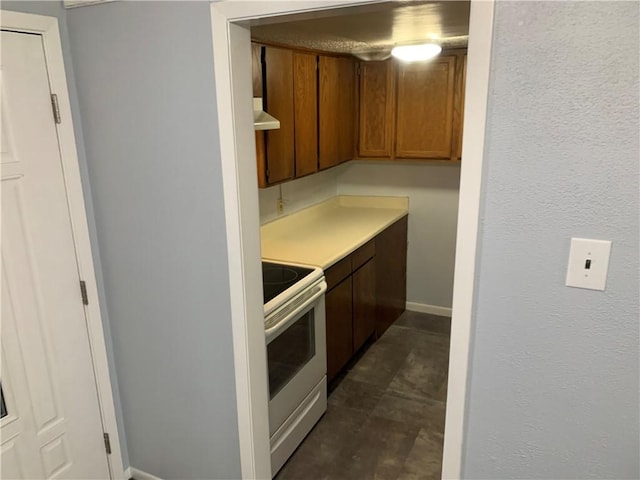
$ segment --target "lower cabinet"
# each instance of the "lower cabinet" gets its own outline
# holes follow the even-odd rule
[[[408,217],[405,216],[380,233],[376,238],[376,272],[377,276],[376,289],[376,336],[380,337],[390,325],[394,323],[405,310],[406,306],[407,260],[407,245]]]
[[[352,323],[353,310],[352,301],[352,279],[350,275],[327,293],[325,299],[326,311],[327,375],[329,382],[333,379],[347,363],[351,357],[353,352],[352,347],[353,340]]]
[[[325,271],[328,290],[325,298],[326,306],[327,368],[328,381],[332,381],[348,362],[356,351],[374,334],[376,309],[375,298],[375,238]]]
[[[406,275],[407,217],[405,216],[382,232],[378,236],[326,270],[325,275],[328,286],[326,298],[327,376],[330,383],[347,364],[356,352],[372,337],[378,338],[403,312],[406,300]]]
[[[353,307],[353,351],[355,352],[361,348],[369,337],[373,335],[375,331],[376,321],[376,298],[375,285],[376,279],[375,262],[373,258],[352,274]]]

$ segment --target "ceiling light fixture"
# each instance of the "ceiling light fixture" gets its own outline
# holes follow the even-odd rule
[[[388,46],[383,48],[369,49],[363,50],[359,50],[351,51],[352,55],[363,61],[383,61],[388,59],[391,55],[391,50]]]
[[[391,50],[391,55],[402,61],[408,62],[425,61],[435,57],[443,50],[440,45],[433,43],[425,43],[427,44],[409,45],[402,45],[396,46]]]

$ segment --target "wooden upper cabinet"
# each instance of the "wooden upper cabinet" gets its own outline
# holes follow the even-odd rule
[[[295,166],[295,176],[299,177],[313,173],[318,170],[318,115],[317,92],[317,55],[312,54],[293,52],[294,111]]]
[[[356,87],[355,78],[355,72],[356,64],[353,59],[346,57],[338,57],[339,82],[338,99],[339,109],[336,121],[338,125],[338,157],[340,163],[354,159],[354,154],[355,140],[354,136],[355,126],[355,91]]]
[[[293,52],[289,50],[267,46],[264,50],[265,88],[264,109],[280,121],[280,129],[266,131],[266,149],[267,183],[272,184],[294,178],[295,171],[294,166],[294,115]]]
[[[253,43],[251,44],[252,58],[252,75],[253,93],[253,97],[258,97],[262,98],[264,93],[263,90],[263,78],[262,57],[262,53],[263,49],[261,45]]]
[[[394,114],[394,65],[391,61],[377,62],[360,62],[359,93],[359,127],[358,154],[362,157],[390,158],[393,156]]]
[[[253,97],[257,97],[262,98],[264,94],[263,89],[262,53],[262,46],[257,44],[251,43],[252,55],[252,71]],[[265,135],[263,130],[255,131],[258,185],[261,188],[267,187],[266,168]]]
[[[455,160],[461,159],[462,149],[462,140],[464,113],[465,90],[466,78],[467,54],[457,56],[458,65],[456,71],[456,91],[454,100],[453,141],[453,152],[452,159]]]
[[[339,65],[338,58],[334,57],[330,57],[320,56],[318,61],[319,75],[319,163],[320,170],[339,164],[338,145],[337,139],[339,130],[337,118],[339,110]]]
[[[319,74],[319,164],[320,169],[328,168],[353,158],[354,144],[355,78],[355,64],[352,59],[344,57],[330,57],[321,55],[318,62]]]
[[[398,65],[397,94],[396,156],[403,158],[450,158],[452,150],[452,135],[456,56],[441,56],[429,62],[418,62]]]

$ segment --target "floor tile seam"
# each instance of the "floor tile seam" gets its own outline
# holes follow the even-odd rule
[[[342,381],[354,382],[357,383],[362,384],[374,390],[379,390],[383,392],[390,386],[391,381],[395,376],[398,372],[394,372],[389,382],[377,383],[358,378],[358,372],[354,372],[354,378],[349,377],[349,375],[345,376],[345,377]],[[339,386],[333,391],[335,392]]]
[[[415,337],[426,337],[427,339],[432,338],[435,340],[440,340],[444,339],[450,342],[450,334],[416,329],[412,329],[403,327],[397,327],[410,331],[414,335],[409,335],[408,332],[401,332],[400,338],[397,336],[382,337],[378,340],[378,344],[383,346],[390,345],[396,345],[403,346],[405,341],[415,341]],[[406,336],[406,338],[402,337]]]
[[[450,337],[450,331],[448,332],[434,329],[427,327],[418,327],[411,325],[396,325],[395,327],[399,329],[403,329],[430,334]]]
[[[399,361],[397,365],[393,368],[389,369],[389,380],[385,382],[380,382],[380,383],[368,381],[364,378],[362,378],[362,374],[357,371],[353,372],[355,378],[351,378],[351,381],[357,381],[362,383],[366,383],[384,389],[388,388],[393,380],[397,375],[400,370],[405,364],[410,352],[403,356],[402,361]]]
[[[413,393],[409,394],[405,394],[401,391],[395,390],[389,387],[386,393],[407,400],[419,401],[423,401],[428,400],[426,401],[441,403],[446,406],[446,400],[441,400],[432,396],[427,396],[420,394]]]
[[[402,392],[397,391],[390,388],[384,391],[383,397],[386,395],[400,399],[404,400],[423,401],[425,400],[433,406],[441,406],[446,408],[446,400],[442,400],[430,397],[426,397],[420,396],[420,399],[411,396],[403,395]]]
[[[403,455],[397,455],[397,451],[394,455],[399,460],[401,465],[398,471],[398,475],[400,474],[414,446],[419,434],[421,427],[409,425],[405,422],[398,422],[400,421],[384,418],[380,419],[382,420],[396,424],[398,428],[407,427],[400,431],[405,432],[408,430],[413,432],[408,438],[411,445]],[[387,451],[387,448],[383,448],[377,453],[383,453]],[[356,449],[349,460],[353,460],[353,456],[358,450]],[[376,461],[378,461],[381,455],[376,455]],[[364,480],[366,479],[354,478],[352,480]],[[341,478],[347,478],[346,476]]]

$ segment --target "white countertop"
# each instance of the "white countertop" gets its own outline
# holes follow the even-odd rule
[[[345,196],[336,196],[326,201],[265,224],[261,228],[262,259],[313,265],[326,269],[367,242],[389,226],[407,214],[409,205],[407,197]]]

